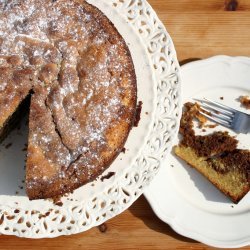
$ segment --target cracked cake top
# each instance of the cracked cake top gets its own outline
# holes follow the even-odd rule
[[[123,147],[134,120],[136,100],[136,82],[133,64],[130,53],[123,39],[109,20],[96,8],[84,1],[71,0],[11,0],[0,0],[0,69],[2,73],[0,77],[0,107],[3,113],[1,124],[3,126],[11,113],[15,111],[20,102],[31,92],[31,99],[29,121],[29,135],[26,171],[26,190],[30,199],[45,198],[51,197],[69,192],[95,178],[108,167]]]

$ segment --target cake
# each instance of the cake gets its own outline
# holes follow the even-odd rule
[[[110,21],[99,9],[82,0],[2,0],[0,4],[0,106],[1,112],[0,123],[2,139],[6,135],[14,120],[29,111],[29,130],[26,169],[26,191],[29,199],[40,199],[49,198],[65,194],[97,178],[114,160],[122,149],[134,122],[137,96],[136,79],[133,63],[129,50],[124,40]],[[23,110],[22,106],[29,107]]]
[[[200,120],[199,108],[200,110],[199,104],[187,103],[185,105],[185,110],[182,116],[180,128],[180,134],[182,135],[182,139],[179,144],[180,145],[174,147],[175,154],[197,170],[234,202],[237,203],[249,192],[250,184],[250,150],[237,149],[238,141],[226,132],[219,131],[206,135],[195,135],[195,132],[193,128],[193,120],[196,118]]]

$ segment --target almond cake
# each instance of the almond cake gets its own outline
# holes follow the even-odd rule
[[[29,121],[29,130],[26,169],[26,191],[29,198],[34,199],[48,198],[68,193],[99,176],[113,161],[122,149],[134,122],[137,96],[136,78],[133,62],[128,48],[124,40],[110,21],[100,10],[83,0],[0,0],[0,108],[1,112],[0,123],[2,138],[6,135],[13,117],[22,116],[25,111],[19,107],[28,99]]]

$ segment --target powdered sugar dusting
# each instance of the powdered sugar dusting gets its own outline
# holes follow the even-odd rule
[[[43,0],[0,0],[0,67],[6,66],[16,68],[29,68],[33,70],[35,78],[32,82],[34,94],[30,125],[32,129],[30,134],[29,143],[41,149],[42,153],[50,164],[54,165],[58,174],[56,178],[67,179],[72,178],[72,182],[78,180],[83,183],[92,177],[97,166],[103,169],[105,159],[102,153],[113,155],[114,149],[107,144],[107,134],[114,124],[118,124],[123,119],[130,126],[133,110],[126,107],[128,98],[136,100],[133,78],[131,74],[131,60],[128,55],[122,39],[113,34],[111,30],[106,29],[99,12],[96,12],[87,2],[80,5],[77,1],[59,0],[55,1]],[[50,183],[51,179],[48,174],[39,175],[33,164],[32,169],[32,176],[27,187],[31,189],[39,181]],[[18,65],[11,64],[5,58],[16,54],[22,63]],[[4,90],[8,84],[0,81],[0,91]],[[29,154],[27,163],[31,162],[33,155]],[[121,142],[125,141],[121,137]]]

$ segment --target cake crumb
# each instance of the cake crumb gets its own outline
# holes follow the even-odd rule
[[[62,198],[63,197],[59,195],[60,196],[58,196],[51,198],[47,199],[51,201],[52,201],[54,205],[59,206],[61,206],[59,207],[63,206],[63,204],[61,200]]]
[[[139,101],[136,108],[136,114],[134,123],[134,127],[138,127],[140,119],[141,119],[141,113],[143,102],[141,101]]]
[[[60,201],[54,204],[57,206],[58,206],[62,207],[63,205],[64,204]]]
[[[7,149],[11,147],[12,145],[12,143],[8,143],[5,147]]]
[[[246,108],[246,109],[250,109],[250,97],[248,96],[241,96],[240,95],[239,100],[242,106]]]
[[[115,172],[109,172],[107,175],[103,176],[100,178],[102,182],[106,179],[110,179],[111,177],[115,175]]]
[[[207,128],[214,128],[218,126],[218,124],[209,124],[204,126]]]
[[[22,151],[27,151],[28,146],[26,142],[24,145],[24,149],[23,147]]]
[[[221,95],[220,100],[224,100],[224,96],[223,98]]]

